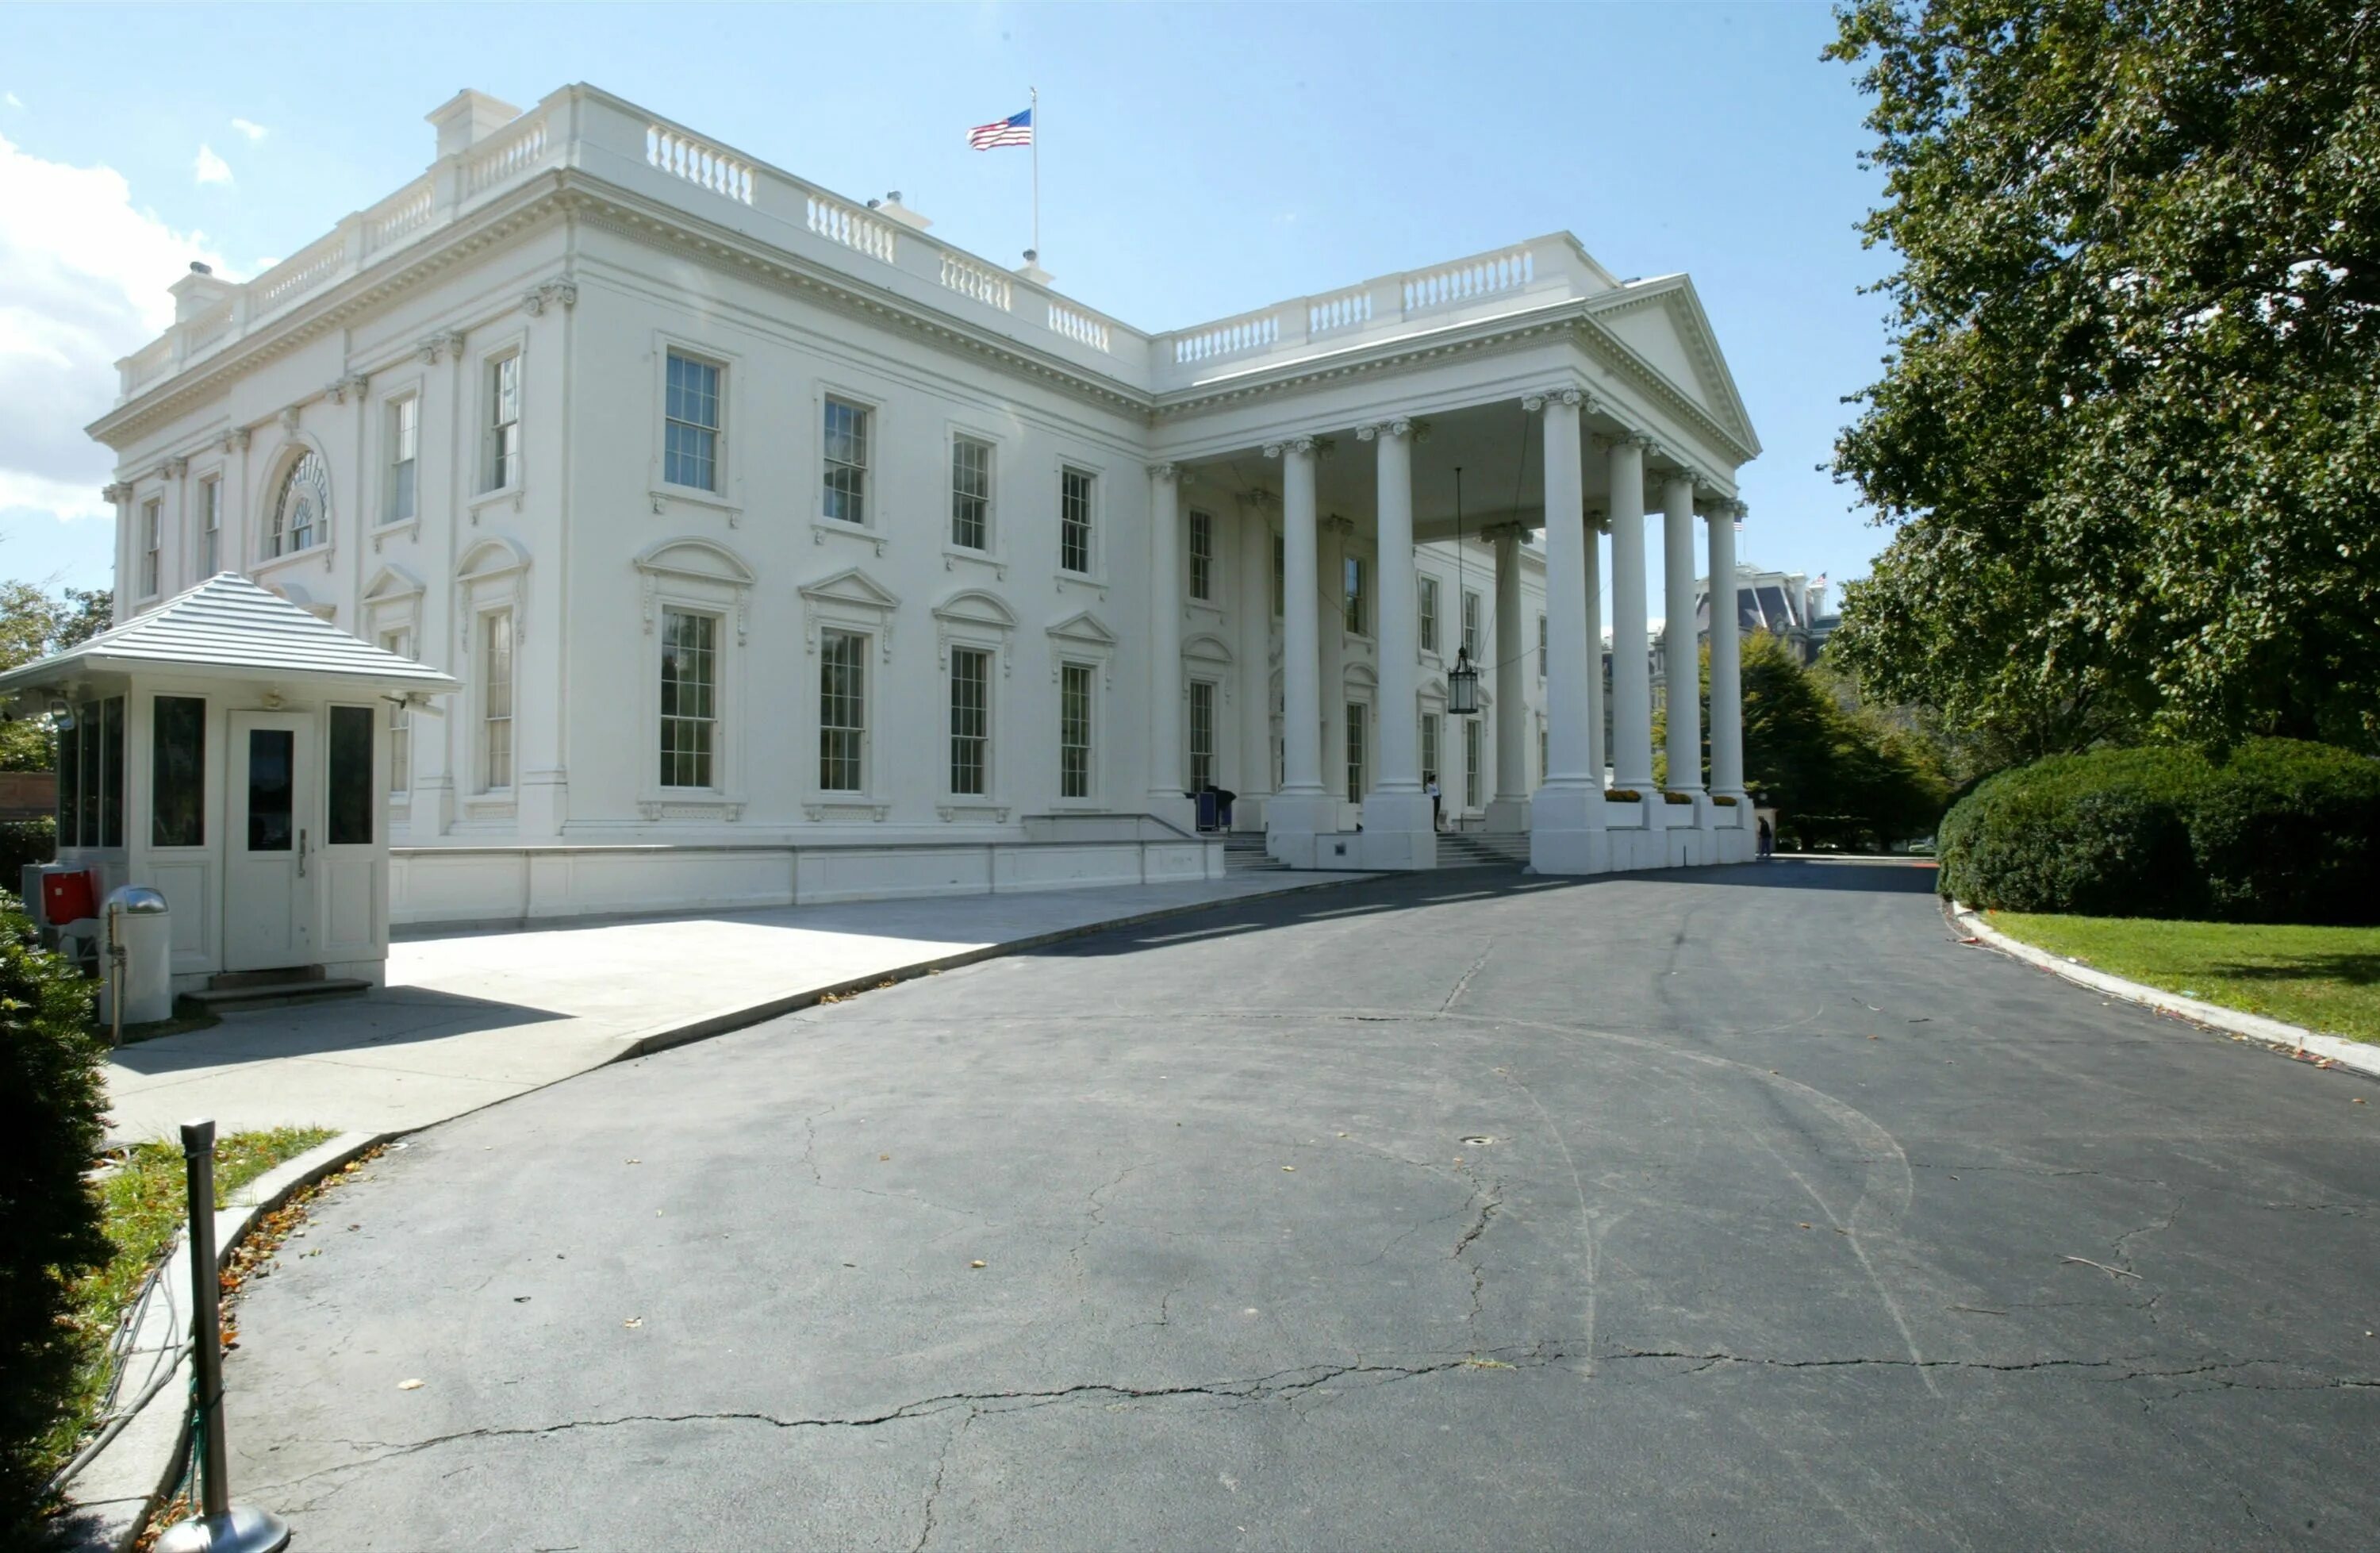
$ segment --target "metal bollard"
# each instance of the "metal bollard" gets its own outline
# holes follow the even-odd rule
[[[200,1515],[173,1526],[155,1543],[155,1553],[276,1553],[287,1546],[291,1535],[285,1522],[266,1511],[229,1504],[226,1437],[223,1418],[219,1273],[214,1237],[214,1122],[203,1119],[183,1124],[180,1130],[186,1156],[191,1284],[193,1296],[192,1339],[197,1398],[192,1426],[199,1434]]]

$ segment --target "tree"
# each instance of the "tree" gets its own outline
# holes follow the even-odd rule
[[[2251,733],[2289,734],[2380,751],[2380,38],[2372,0],[1853,0],[1829,55],[1860,67],[1889,201],[1865,220],[1864,238],[1901,261],[1879,288],[1892,302],[1893,353],[1837,446],[1835,467],[1896,532],[1869,581],[1849,586],[1833,649],[1872,696],[1937,708],[1949,729],[2011,761],[2150,733],[2221,744]]]
[[[112,593],[107,590],[68,590],[55,599],[30,582],[0,582],[0,669],[11,668],[79,644],[107,627],[112,616]],[[47,770],[53,766],[52,735],[44,720],[35,717],[20,717],[0,724],[0,771]]]

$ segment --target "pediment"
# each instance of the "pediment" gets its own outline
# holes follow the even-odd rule
[[[427,591],[423,581],[407,568],[395,563],[388,563],[381,567],[365,588],[362,598],[365,603],[385,603],[420,596]]]
[[[750,586],[757,577],[751,565],[731,548],[707,538],[690,536],[661,541],[635,556],[634,564],[639,570],[702,579],[741,586]]]
[[[1235,660],[1231,649],[1221,639],[1210,633],[1201,633],[1191,637],[1183,643],[1182,650],[1184,656],[1227,666]]]
[[[967,589],[953,593],[933,606],[932,613],[944,622],[971,625],[1002,630],[1013,630],[1017,622],[1014,615],[998,597],[980,590]]]
[[[1686,398],[1756,452],[1758,442],[1741,397],[1690,278],[1680,274],[1627,287],[1597,302],[1591,311],[1595,321]]]
[[[1047,627],[1047,633],[1050,636],[1111,648],[1118,644],[1119,638],[1090,611],[1084,611]]]
[[[1344,673],[1344,681],[1347,686],[1366,689],[1377,689],[1378,678],[1376,671],[1367,664],[1356,663],[1348,666]]]
[[[471,546],[458,561],[455,575],[460,581],[482,579],[527,569],[530,561],[528,552],[517,542],[506,536],[491,536]]]
[[[899,607],[899,598],[856,567],[818,581],[800,585],[797,590],[803,597],[814,603],[830,602],[864,609],[890,612]]]

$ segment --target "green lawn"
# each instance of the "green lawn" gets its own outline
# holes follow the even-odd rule
[[[109,1262],[77,1283],[71,1317],[83,1351],[71,1407],[45,1441],[48,1471],[66,1461],[95,1420],[111,1372],[110,1346],[118,1320],[184,1224],[187,1192],[180,1144],[152,1142],[131,1146],[122,1168],[108,1174],[101,1183],[104,1229],[115,1249]],[[217,1140],[215,1180],[218,1207],[233,1192],[274,1167],[335,1136],[331,1129],[290,1129],[230,1134]]]
[[[2380,1044],[2380,927],[2323,927],[2107,918],[1994,911],[1986,915],[1991,925],[2017,939],[2130,980],[2325,1033]]]

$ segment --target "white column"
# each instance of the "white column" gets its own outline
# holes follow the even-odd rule
[[[1413,537],[1412,453],[1415,427],[1402,419],[1358,428],[1358,438],[1376,443],[1378,498],[1376,572],[1373,606],[1378,685],[1370,731],[1374,743],[1370,791],[1364,796],[1363,865],[1374,868],[1427,868],[1436,866],[1436,839],[1428,800],[1422,790],[1417,718],[1418,607]]]
[[[1611,538],[1613,748],[1610,752],[1614,787],[1649,793],[1653,786],[1650,730],[1650,694],[1646,614],[1644,489],[1644,454],[1649,439],[1631,434],[1614,441],[1609,456]]]
[[[1711,580],[1710,776],[1713,794],[1735,797],[1735,824],[1747,831],[1753,828],[1743,781],[1739,625],[1737,607],[1735,522],[1746,510],[1741,502],[1717,503],[1708,519],[1709,575]]]
[[[1147,794],[1151,812],[1168,819],[1176,819],[1184,804],[1184,775],[1182,750],[1183,691],[1181,662],[1182,553],[1178,469],[1172,463],[1149,465],[1150,512],[1148,717]]]
[[[1664,655],[1668,789],[1699,794],[1703,789],[1699,656],[1694,618],[1694,475],[1682,469],[1663,476],[1665,618]]]
[[[1494,665],[1494,786],[1485,827],[1495,832],[1517,833],[1526,830],[1529,792],[1526,743],[1529,731],[1526,684],[1536,640],[1524,620],[1520,524],[1508,522],[1492,530],[1496,572],[1492,661]]]
[[[1304,866],[1314,865],[1312,836],[1336,828],[1332,803],[1321,783],[1318,523],[1315,475],[1316,443],[1312,437],[1299,437],[1265,446],[1266,456],[1282,460],[1283,510],[1283,782],[1267,814],[1268,846],[1275,856]]]
[[[1524,406],[1545,413],[1543,477],[1549,654],[1547,690],[1548,772],[1531,802],[1531,862],[1540,874],[1583,874],[1601,871],[1609,865],[1599,777],[1591,772],[1585,676],[1589,662],[1586,598],[1586,550],[1580,419],[1584,395],[1573,389],[1529,397]]]
[[[1592,781],[1599,789],[1604,783],[1608,763],[1604,733],[1604,697],[1602,666],[1602,581],[1601,545],[1607,519],[1602,507],[1589,508],[1584,526],[1585,682],[1587,766]]]
[[[1318,529],[1318,575],[1320,590],[1308,605],[1316,618],[1318,645],[1318,680],[1319,685],[1321,782],[1325,791],[1347,804],[1360,803],[1363,794],[1346,791],[1345,728],[1347,642],[1344,627],[1343,572],[1353,524],[1342,517],[1322,518]],[[1354,822],[1342,819],[1334,810],[1332,831]]]
[[[1262,813],[1261,805],[1250,801],[1272,789],[1269,670],[1270,651],[1272,530],[1266,511],[1269,493],[1251,492],[1240,498],[1238,618],[1240,754],[1234,809],[1235,828],[1249,829]]]

